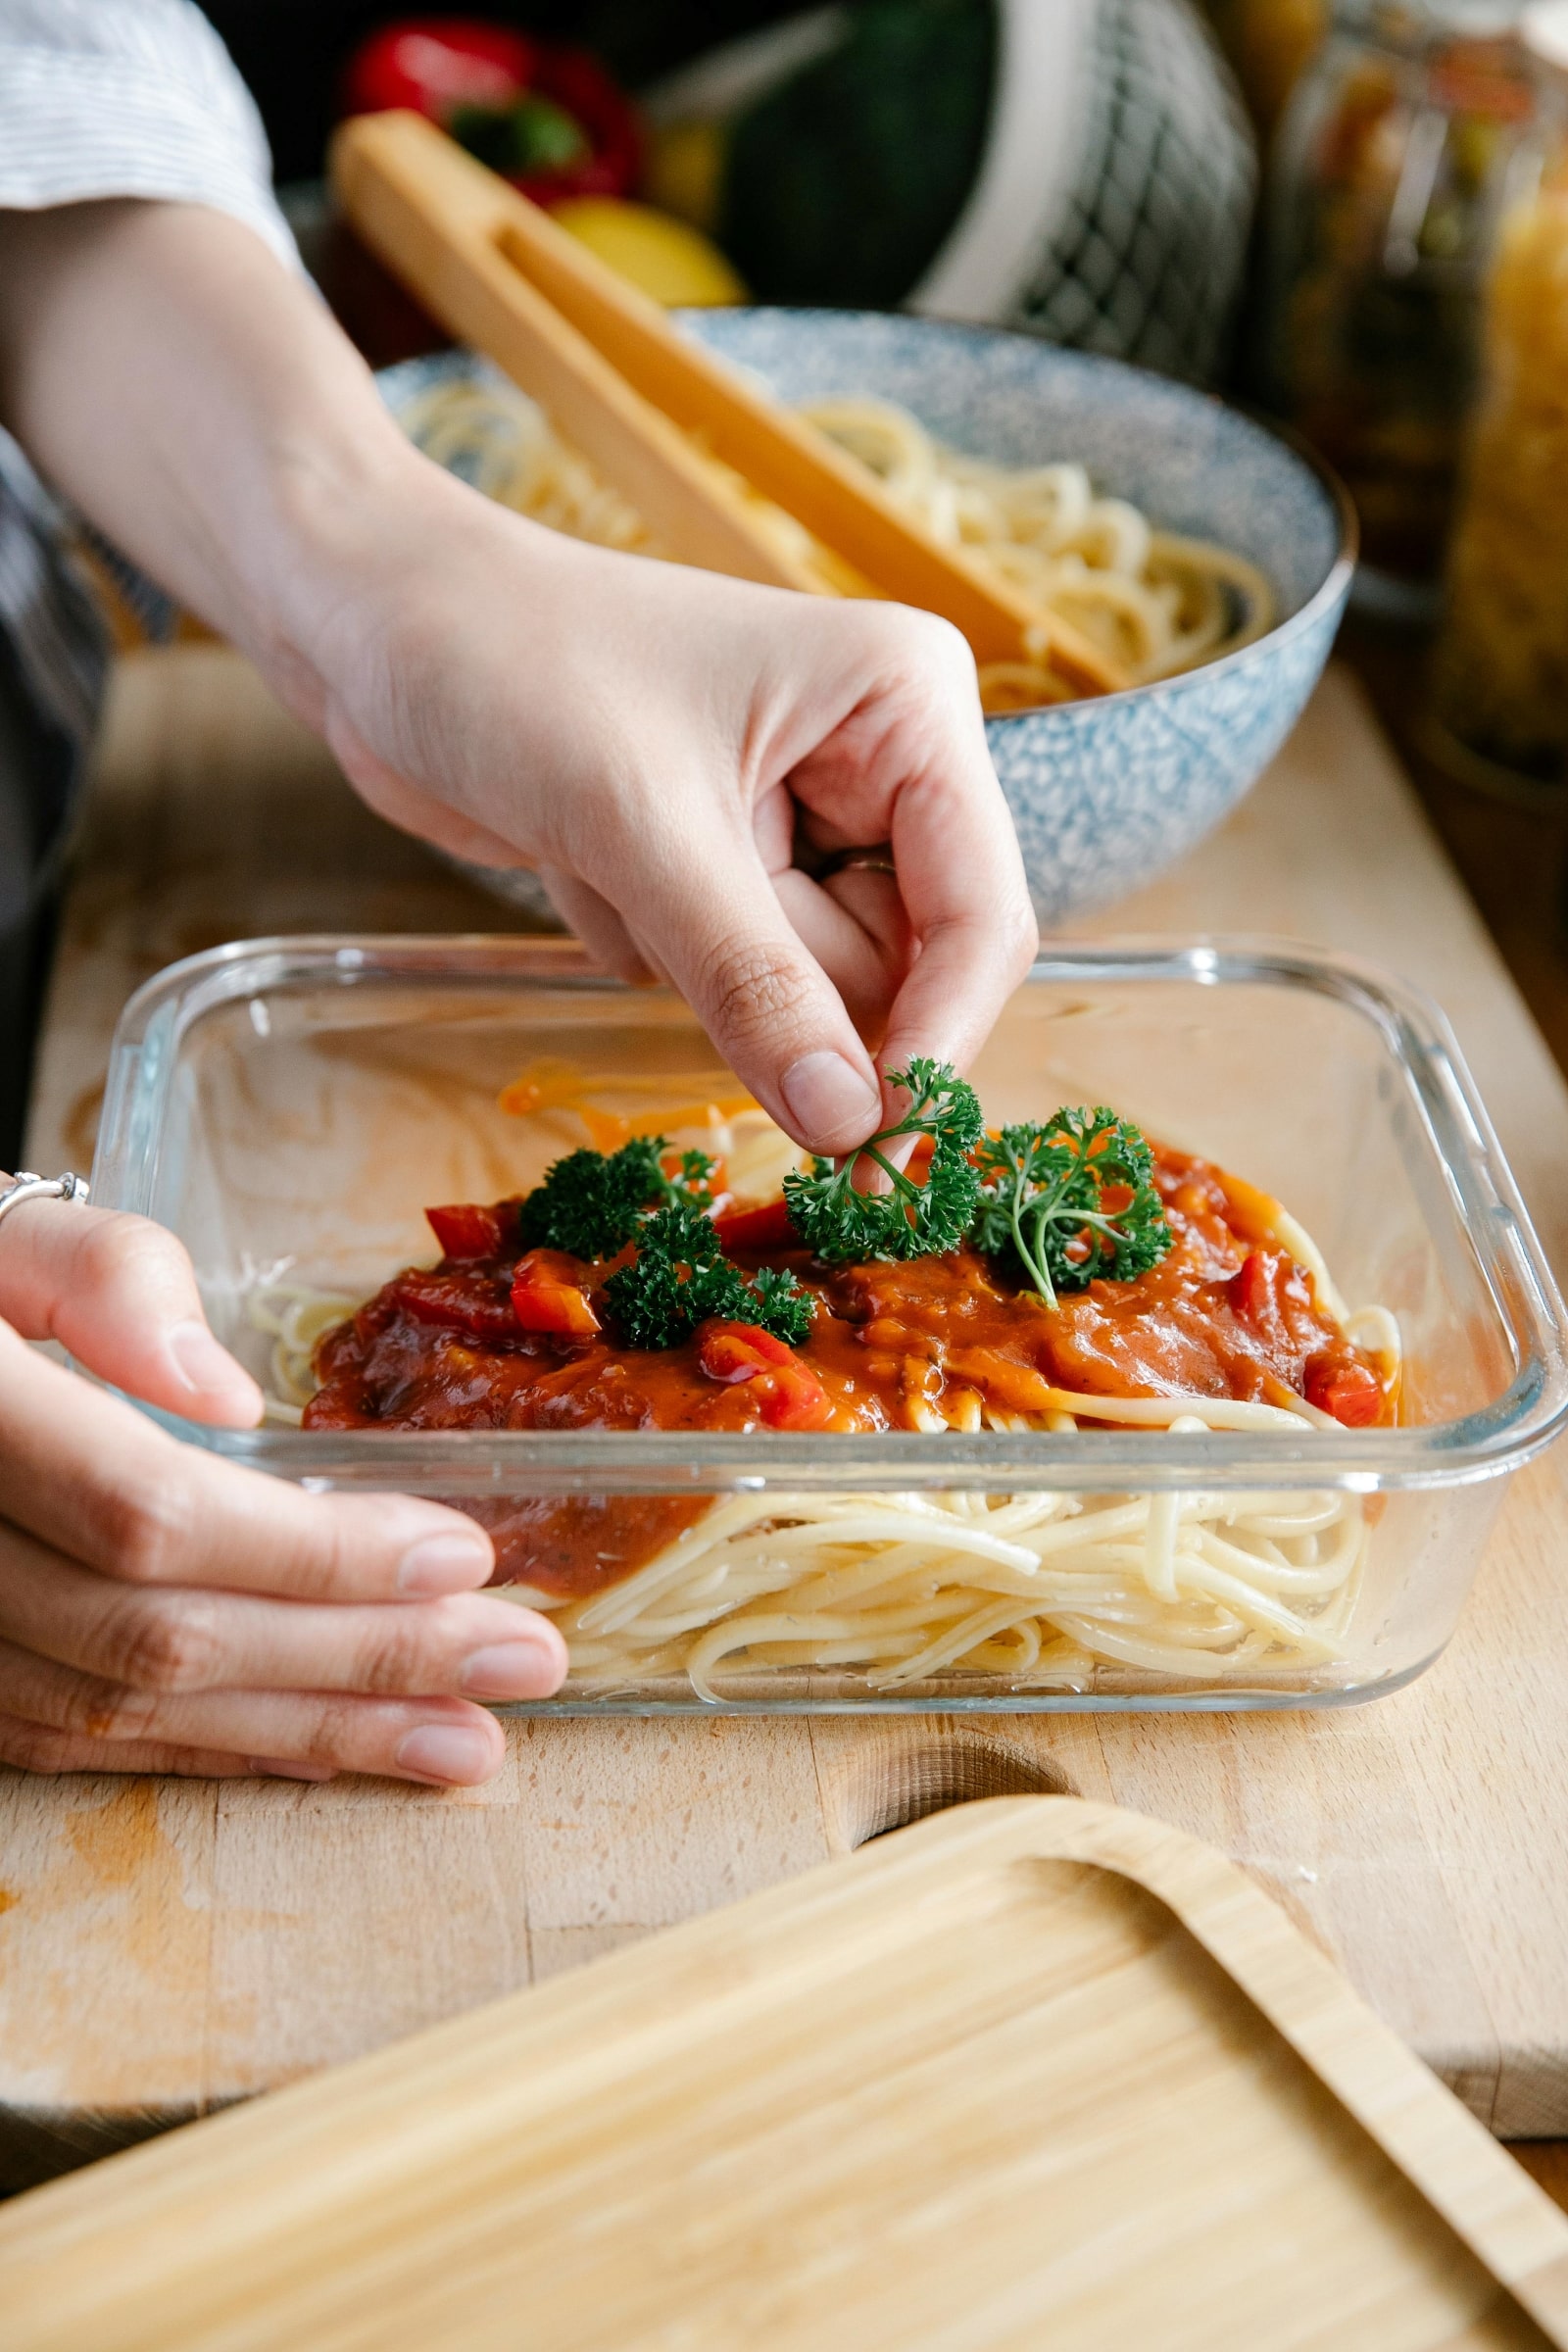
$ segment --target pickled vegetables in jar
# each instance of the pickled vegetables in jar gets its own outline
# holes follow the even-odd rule
[[[1486,387],[1476,420],[1448,568],[1446,616],[1433,659],[1433,708],[1438,729],[1431,749],[1474,782],[1568,785],[1568,173],[1561,173],[1505,221],[1488,306]],[[1454,746],[1471,757],[1455,762]]]
[[[1273,402],[1343,473],[1359,511],[1366,564],[1396,583],[1431,583],[1441,571],[1465,426],[1479,375],[1481,299],[1502,218],[1536,187],[1556,135],[1558,109],[1517,37],[1512,7],[1484,0],[1342,0],[1333,36],[1298,88],[1279,134],[1272,204],[1266,368]]]

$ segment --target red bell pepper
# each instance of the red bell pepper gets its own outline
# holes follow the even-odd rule
[[[505,1245],[506,1235],[500,1211],[503,1204],[487,1206],[475,1202],[427,1207],[424,1214],[446,1258],[457,1261],[477,1260],[499,1256]]]
[[[538,62],[537,45],[513,29],[477,19],[411,19],[388,24],[369,36],[355,52],[345,74],[342,110],[348,115],[408,108],[442,122],[457,107],[471,106],[500,112],[514,104],[532,80]]]
[[[634,109],[605,70],[587,52],[536,42],[508,27],[482,20],[454,18],[402,20],[372,34],[352,57],[343,84],[343,113],[352,115],[406,107],[435,121],[535,201],[548,205],[575,195],[626,196],[641,172],[642,140]]]
[[[755,1207],[733,1209],[720,1214],[714,1221],[715,1232],[726,1253],[732,1253],[737,1250],[760,1253],[800,1248],[802,1244],[790,1218],[786,1200],[780,1200]]]
[[[554,105],[580,126],[589,148],[587,154],[550,173],[521,174],[514,181],[534,202],[548,205],[578,194],[623,198],[635,189],[642,174],[644,144],[637,111],[603,67],[586,51],[568,47],[542,46],[531,88],[538,98]]]
[[[699,1359],[705,1374],[727,1385],[749,1380],[777,1367],[792,1364],[797,1360],[788,1345],[758,1325],[735,1322],[710,1321],[701,1326],[698,1334]]]
[[[541,1249],[527,1252],[516,1264],[510,1300],[519,1326],[526,1331],[588,1338],[600,1330],[599,1319],[580,1286],[578,1262],[563,1252]]]
[[[1384,1407],[1384,1391],[1372,1369],[1357,1362],[1324,1355],[1309,1359],[1304,1369],[1304,1392],[1307,1401],[1347,1428],[1370,1427],[1379,1423]]]
[[[760,1388],[760,1410],[765,1425],[783,1431],[815,1431],[827,1426],[833,1412],[827,1393],[810,1369],[798,1361],[792,1365],[774,1370]]]
[[[1299,1346],[1309,1340],[1313,1325],[1313,1299],[1306,1275],[1285,1251],[1257,1249],[1250,1252],[1228,1286],[1231,1306],[1262,1339],[1283,1347]]]
[[[699,1359],[707,1375],[725,1384],[756,1381],[758,1412],[765,1425],[780,1430],[808,1431],[823,1428],[831,1416],[831,1401],[816,1375],[781,1341],[761,1327],[742,1323],[711,1322],[699,1327]]]
[[[1264,1325],[1277,1314],[1274,1279],[1279,1253],[1253,1250],[1248,1254],[1236,1275],[1232,1277],[1228,1286],[1230,1302],[1237,1314],[1255,1326]]]

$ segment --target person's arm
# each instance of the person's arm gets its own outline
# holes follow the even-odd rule
[[[564,916],[616,971],[672,980],[743,1080],[802,1143],[839,1152],[861,1141],[879,1114],[878,1071],[918,1054],[965,1061],[1024,970],[1036,937],[1010,822],[986,751],[970,655],[947,624],[897,607],[807,598],[582,546],[491,505],[412,451],[385,414],[368,373],[314,294],[245,225],[200,206],[105,203],[0,217],[0,416],[55,484],[159,581],[252,655],[292,708],[324,734],[365,798],[395,822],[478,860],[540,866]],[[794,862],[802,839],[817,854],[889,844],[896,874],[853,870],[819,883]]]

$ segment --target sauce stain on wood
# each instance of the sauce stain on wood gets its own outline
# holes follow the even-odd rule
[[[203,2082],[210,1958],[213,1791],[197,1784],[76,1778],[63,1784],[73,1800],[59,1825],[65,1835],[44,1848],[23,1836],[6,1838],[11,1870],[4,1942],[7,1964],[0,1978],[0,2036],[14,2053],[32,2106],[131,2109],[188,2099]],[[17,1781],[3,1791],[13,1801],[29,1784]]]

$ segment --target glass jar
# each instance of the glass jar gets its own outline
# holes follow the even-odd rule
[[[1448,568],[1446,611],[1433,662],[1431,749],[1446,767],[1472,782],[1521,798],[1568,785],[1568,168],[1560,162],[1534,195],[1516,205],[1503,224],[1487,309],[1485,388],[1476,416]],[[1568,71],[1568,9],[1560,5],[1532,11],[1526,33]]]
[[[1420,587],[1437,580],[1447,533],[1462,437],[1478,374],[1481,296],[1503,217],[1539,185],[1560,111],[1517,34],[1515,8],[1496,0],[1342,0],[1330,39],[1298,87],[1281,128],[1273,174],[1265,361],[1271,400],[1342,472],[1360,512],[1365,563],[1386,580]]]

